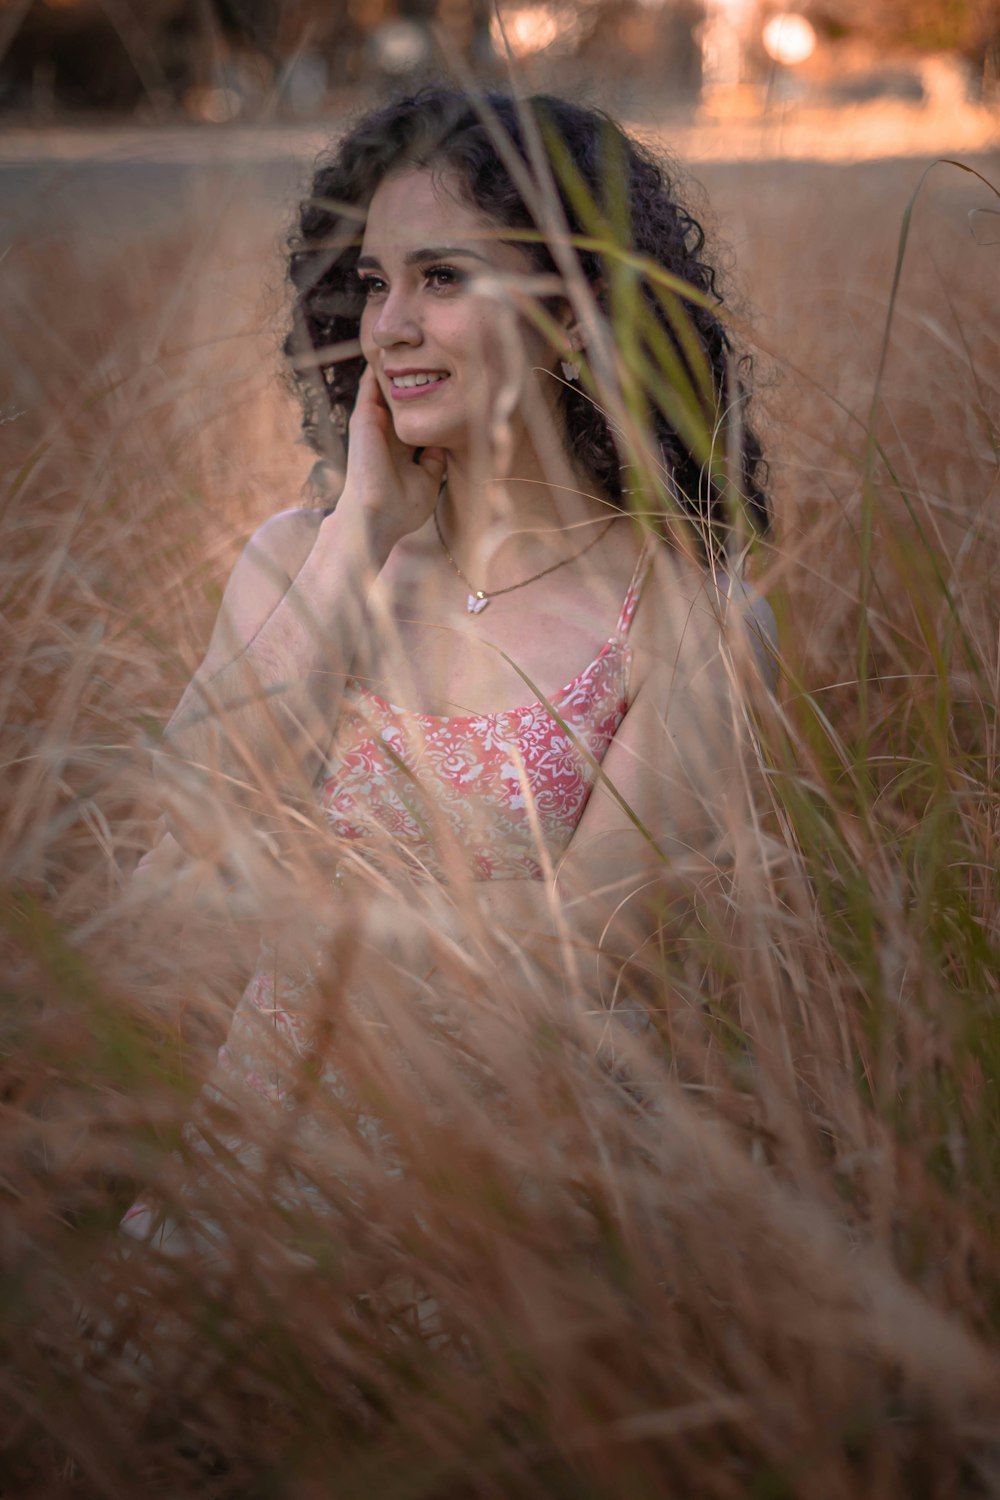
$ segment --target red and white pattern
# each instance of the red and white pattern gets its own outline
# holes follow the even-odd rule
[[[320,781],[319,792],[333,831],[379,858],[407,859],[413,866],[439,875],[460,865],[476,879],[541,877],[545,855],[558,860],[577,826],[594,785],[598,768],[625,714],[631,651],[626,635],[637,604],[642,575],[642,559],[625,598],[615,633],[586,668],[548,700],[554,713],[540,699],[507,712],[442,717],[405,710],[352,682],[328,763],[334,768]]]
[[[352,683],[319,793],[333,830],[382,862],[405,858],[413,868],[447,876],[457,859],[477,879],[541,877],[545,859],[559,860],[580,820],[601,763],[626,712],[631,649],[627,638],[645,572],[644,554],[628,589],[615,632],[586,668],[549,699],[550,708],[539,700],[503,713],[446,717],[409,712]],[[319,1160],[326,1146],[351,1131],[394,1172],[392,1144],[379,1121],[351,1098],[332,1060],[324,1055],[318,1074],[313,1066],[311,986],[322,963],[322,941],[314,954],[278,955],[267,943],[234,1014],[227,1039],[201,1097],[205,1107],[221,1106],[239,1118],[263,1106],[294,1119],[295,1140],[307,1158]],[[196,1253],[206,1261],[221,1253],[222,1232],[204,1212],[192,1212],[184,1222],[142,1198],[124,1216],[122,1231],[168,1255]],[[184,1130],[188,1145],[218,1174],[228,1159],[276,1191],[267,1163],[251,1135],[213,1125],[207,1135],[192,1121]],[[308,1071],[315,1087],[308,1110],[301,1109],[301,1086]],[[293,1185],[301,1202],[315,1197],[307,1176]]]

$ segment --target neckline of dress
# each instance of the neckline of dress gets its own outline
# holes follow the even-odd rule
[[[354,679],[354,683],[361,694],[394,713],[412,719],[429,720],[442,723],[469,722],[475,720],[496,720],[513,715],[520,715],[558,701],[571,691],[601,662],[615,646],[628,653],[631,649],[629,642],[617,633],[606,641],[592,660],[574,677],[545,700],[538,698],[510,709],[458,715],[443,715],[409,709],[393,703]]]

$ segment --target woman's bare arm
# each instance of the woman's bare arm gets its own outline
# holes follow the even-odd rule
[[[742,816],[741,763],[745,745],[735,688],[717,617],[706,594],[678,589],[676,578],[662,577],[648,586],[660,619],[643,654],[642,677],[636,696],[604,760],[584,814],[549,882],[513,880],[483,883],[476,895],[485,933],[503,931],[539,958],[563,970],[574,969],[587,990],[603,990],[626,963],[642,967],[641,951],[658,929],[682,923],[693,888],[730,855],[736,821]]]
[[[368,591],[389,550],[363,516],[338,510],[319,523],[301,513],[277,517],[256,533],[242,555],[228,585],[206,658],[186,689],[166,729],[156,767],[173,833],[186,845],[202,853],[219,840],[221,829],[213,811],[220,802],[241,800],[240,789],[266,778],[288,789],[310,785],[336,719],[340,695],[359,641]]]
[[[171,832],[193,852],[209,855],[227,847],[233,803],[246,803],[262,785],[279,795],[304,793],[311,785],[336,722],[342,694],[364,627],[370,588],[400,538],[421,526],[432,510],[444,466],[443,452],[429,448],[416,456],[396,440],[390,416],[371,371],[364,372],[352,420],[348,472],[337,508],[307,535],[302,512],[286,513],[257,532],[234,570],[207,655],[166,728],[157,769]]]

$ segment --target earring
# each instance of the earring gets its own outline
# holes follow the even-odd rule
[[[579,379],[581,371],[580,361],[576,360],[561,360],[561,368],[566,381],[572,383]]]

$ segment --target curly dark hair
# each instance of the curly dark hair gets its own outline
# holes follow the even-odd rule
[[[642,295],[654,321],[642,338],[647,368],[665,373],[671,364],[685,374],[688,391],[698,393],[695,420],[664,411],[654,397],[648,405],[672,500],[695,522],[695,544],[703,555],[723,555],[733,515],[725,478],[706,459],[705,434],[718,434],[726,413],[737,405],[743,508],[752,525],[763,533],[769,522],[762,448],[746,416],[749,357],[737,359],[718,309],[722,303],[713,266],[703,256],[706,233],[679,200],[672,168],[600,111],[543,94],[523,102],[539,123],[570,235],[594,233],[580,218],[581,185],[594,205],[604,205],[612,176],[623,207],[616,220],[619,245],[677,276],[699,296],[686,300],[683,313],[643,277]],[[518,105],[509,95],[486,93],[489,121],[469,94],[435,86],[366,114],[316,167],[312,187],[289,237],[289,272],[295,292],[292,327],[284,344],[303,409],[304,434],[321,457],[334,457],[355,399],[365,361],[355,353],[363,300],[356,267],[367,207],[382,180],[400,165],[453,170],[471,204],[503,226],[528,233],[522,248],[541,273],[557,270],[551,247],[503,160],[495,139],[499,127],[519,160],[531,171]],[[622,483],[622,457],[607,419],[578,384],[561,386],[560,403],[568,449],[580,458],[602,492],[623,509],[629,501]],[[581,247],[577,259],[602,313],[608,315],[613,257]]]

